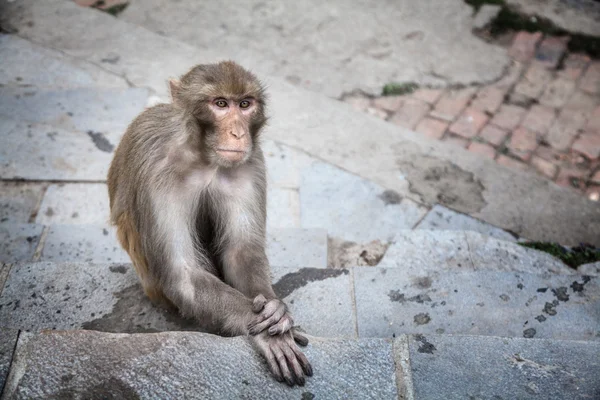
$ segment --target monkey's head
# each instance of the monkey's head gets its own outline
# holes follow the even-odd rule
[[[205,158],[212,164],[224,167],[230,167],[244,163],[250,156],[258,143],[258,136],[267,119],[265,115],[265,95],[263,86],[253,74],[231,61],[226,61],[216,64],[198,65],[182,76],[180,81],[169,81],[174,104],[185,109],[186,113],[192,117],[193,122],[199,127],[200,137],[200,148]]]

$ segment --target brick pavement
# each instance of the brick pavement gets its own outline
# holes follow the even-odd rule
[[[513,60],[505,75],[498,81],[484,86],[446,89],[422,88],[408,95],[372,98],[355,94],[347,96],[343,99],[358,110],[364,111],[432,138],[454,144],[486,157],[493,158],[503,166],[534,172],[551,180],[560,185],[580,192],[596,202],[600,199],[600,60],[592,60],[586,55],[567,52],[565,37],[544,36],[540,33],[517,32],[509,43],[508,53]]]

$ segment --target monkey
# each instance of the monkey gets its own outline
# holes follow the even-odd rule
[[[274,378],[289,385],[304,385],[307,377],[313,374],[312,366],[297,345],[305,346],[309,341],[295,326],[286,305],[276,296],[271,285],[270,268],[265,250],[266,218],[266,167],[260,144],[260,134],[267,121],[265,88],[255,75],[231,60],[213,64],[197,65],[177,80],[170,80],[171,102],[148,108],[135,118],[125,132],[115,152],[107,178],[110,206],[110,222],[116,227],[118,240],[130,257],[145,293],[152,301],[174,305],[182,315],[217,328],[217,333],[231,336],[248,335],[254,347],[265,359]]]

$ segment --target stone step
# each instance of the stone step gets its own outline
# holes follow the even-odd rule
[[[303,387],[290,388],[273,380],[267,371],[266,366],[245,338],[224,338],[207,334],[188,332],[171,332],[151,334],[113,334],[89,331],[47,332],[36,334],[0,329],[1,341],[12,346],[0,346],[0,384],[5,380],[4,398],[16,399],[27,398],[199,398],[224,399],[241,398],[286,399],[340,398],[351,399],[431,399],[506,398],[508,389],[512,398],[561,399],[594,399],[600,390],[600,342],[519,339],[511,338],[443,335],[402,335],[394,340],[374,339],[325,339],[312,337],[304,351],[313,366],[314,374]]]
[[[318,94],[306,91],[274,77],[270,71],[262,71],[254,65],[247,65],[261,76],[269,78],[271,124],[265,133],[266,137],[304,151],[321,160],[379,184],[387,190],[393,190],[403,198],[408,198],[428,206],[440,204],[532,240],[553,241],[568,245],[574,245],[584,242],[600,246],[600,205],[532,175],[506,169],[467,151],[433,141],[368,115],[357,114],[347,105]],[[24,0],[17,3],[2,2],[1,23],[9,29],[16,29],[20,36],[98,65],[111,72],[124,77],[133,85],[150,88],[157,95],[168,99],[167,77],[179,75],[200,59],[206,62],[220,60],[225,56],[219,48],[199,49],[154,33],[99,12],[59,0],[38,1]],[[120,61],[113,64],[101,61],[117,55]]]
[[[346,269],[273,267],[273,285],[276,292],[288,305],[297,323],[310,333],[318,336],[369,337],[389,338],[407,333],[432,334],[441,333],[585,340],[600,340],[600,278],[581,275],[538,275],[519,272],[474,271],[466,272],[439,272],[425,271],[417,274],[401,268],[359,267]],[[0,297],[0,320],[4,326],[28,330],[51,329],[90,329],[113,332],[150,332],[174,330],[204,330],[208,328],[180,318],[171,311],[152,305],[142,292],[132,267],[125,264],[59,263],[41,262],[16,264],[12,266]]]

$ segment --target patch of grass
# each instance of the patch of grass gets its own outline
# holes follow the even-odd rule
[[[559,259],[572,268],[576,268],[581,265],[600,261],[600,250],[588,245],[582,245],[569,249],[555,243],[541,242],[531,242],[527,243],[519,243],[521,246],[534,249],[545,252]]]
[[[413,93],[419,87],[417,83],[411,82],[407,82],[405,83],[389,83],[384,86],[382,92],[382,96],[399,95],[404,95]]]

